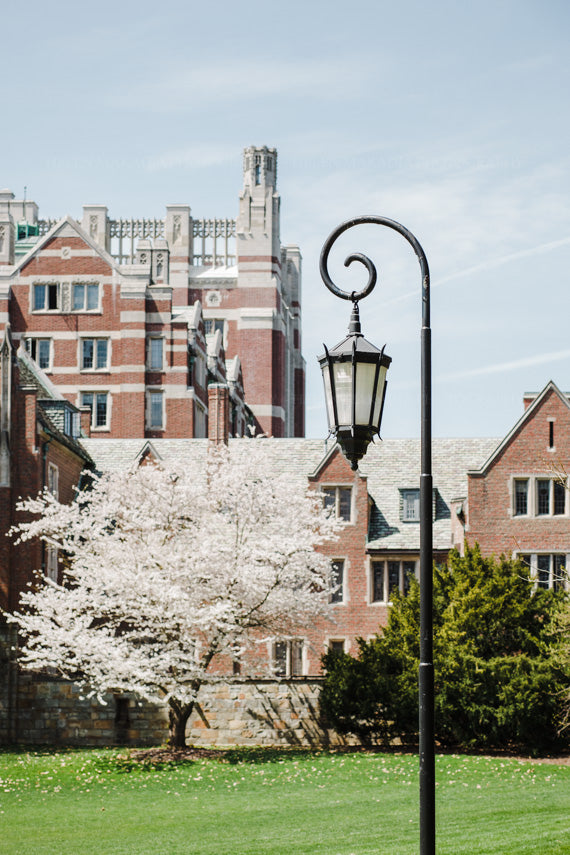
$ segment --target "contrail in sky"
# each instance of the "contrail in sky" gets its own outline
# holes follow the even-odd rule
[[[488,365],[478,368],[446,374],[440,375],[436,378],[440,381],[461,379],[469,377],[487,375],[506,372],[525,367],[529,367],[570,358],[570,349],[547,353],[543,353],[513,361]]]
[[[476,273],[494,269],[514,261],[540,254],[545,253],[570,244],[570,236],[557,240],[548,242],[531,248],[502,256],[498,258],[489,260],[443,277],[431,283],[432,288],[448,283],[452,281],[472,275]],[[404,294],[387,301],[388,304],[396,303],[420,293],[420,287]]]

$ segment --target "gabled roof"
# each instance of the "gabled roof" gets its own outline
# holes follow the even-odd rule
[[[114,270],[119,272],[119,266],[113,257],[85,231],[83,229],[75,219],[68,215],[56,223],[46,234],[39,238],[26,254],[21,257],[14,266],[9,268],[11,277],[25,267],[33,257],[39,254],[46,246],[50,242],[57,236],[70,236],[70,232],[81,239]]]
[[[156,450],[152,442],[150,441],[146,441],[136,456],[133,469],[147,461],[153,461],[157,463],[162,460],[161,456]]]
[[[330,434],[324,441],[325,452],[324,455],[318,463],[314,471],[307,473],[307,477],[312,481],[317,480],[326,468],[331,460],[337,454],[342,454],[340,446],[335,439],[330,437]],[[353,476],[351,471],[350,477],[352,481]],[[350,464],[347,461],[347,467],[350,468]],[[362,474],[359,469],[359,474]]]
[[[172,320],[186,322],[189,328],[197,329],[202,317],[202,307],[200,301],[196,300],[192,306],[177,306],[173,307]]]
[[[548,394],[552,392],[557,395],[566,408],[570,409],[570,402],[567,396],[558,387],[553,381],[549,381],[543,389],[535,398],[527,408],[511,430],[496,447],[483,464],[480,469],[470,469],[468,473],[471,476],[483,476],[494,463],[499,458],[503,451],[528,421],[533,418],[534,414],[541,406]]]

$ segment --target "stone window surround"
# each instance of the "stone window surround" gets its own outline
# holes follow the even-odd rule
[[[166,396],[164,388],[160,387],[154,387],[146,390],[146,413],[145,420],[147,429],[152,430],[165,430],[166,426],[166,411],[165,402]],[[156,398],[160,394],[161,404],[161,424],[152,424],[153,402]]]
[[[335,508],[335,515],[337,519],[343,520],[345,524],[354,524],[355,520],[354,505],[354,491],[351,484],[341,484],[337,483],[331,484],[324,483],[320,485],[320,491],[323,496],[323,501],[327,507],[327,494],[331,495],[334,490]],[[343,495],[347,490],[350,494],[350,504],[348,512],[348,517],[342,516],[342,503]],[[332,508],[332,501],[328,506]]]
[[[559,479],[551,473],[541,474],[534,473],[510,475],[508,486],[510,500],[509,507],[510,517],[514,520],[542,519],[563,518],[570,516],[570,503],[568,499],[569,486],[567,481],[562,485],[566,493],[564,513],[554,513],[554,485]],[[548,513],[538,513],[538,481],[550,481],[550,509]],[[527,483],[527,513],[516,513],[516,484]]]
[[[46,277],[32,281],[29,294],[29,308],[30,314],[102,314],[102,287],[101,282],[90,277],[84,280],[76,276],[64,277],[60,276],[56,278]],[[97,286],[97,307],[86,308],[88,296],[85,289],[83,307],[74,308],[76,286],[82,286],[86,289],[90,286]],[[44,298],[44,308],[36,306],[38,291],[39,287],[45,287]],[[50,301],[54,304],[50,309],[49,305]],[[45,303],[49,306],[45,308]]]
[[[78,341],[79,354],[78,357],[78,362],[81,372],[90,373],[108,372],[111,364],[111,339],[107,336],[98,336],[87,335],[79,337]],[[107,344],[106,361],[104,366],[98,366],[95,364],[91,367],[84,366],[84,341],[93,341],[93,362],[97,363],[97,342],[104,340]]]
[[[49,372],[53,365],[53,338],[44,335],[26,334],[23,340],[26,351],[42,370]],[[39,342],[47,342],[49,349],[47,365],[42,365],[39,358]]]
[[[413,565],[413,573],[416,578],[419,578],[419,556],[401,555],[394,554],[393,556],[389,555],[375,556],[370,556],[368,577],[369,581],[369,587],[368,604],[374,606],[391,604],[389,586],[389,563],[398,563],[399,567],[398,570],[399,574],[398,587],[401,593],[405,593],[405,575],[406,569],[411,571],[411,567],[406,568],[405,565]],[[383,595],[381,599],[375,599],[375,565],[383,564]]]
[[[277,638],[272,642],[270,642],[270,660],[275,676],[285,678],[305,675],[307,667],[306,660],[306,654],[307,646],[303,638],[297,638],[281,639]]]
[[[521,559],[529,568],[531,577],[535,582],[535,589],[542,588],[551,588],[561,586],[568,590],[568,577],[565,568],[570,566],[570,554],[565,553],[564,550],[547,549],[543,550],[534,550],[520,550],[513,552],[512,557]],[[548,571],[548,585],[540,584],[540,576],[539,559],[546,557],[550,559]],[[556,576],[556,560],[557,556],[564,557],[564,575],[557,579]]]
[[[94,395],[94,404],[91,415],[91,431],[100,432],[110,431],[111,422],[112,396],[108,390],[99,388],[91,389],[82,389],[79,393],[79,400],[78,407],[89,406],[83,403],[83,395]],[[105,424],[97,425],[97,405],[96,396],[105,396],[106,414],[106,419]]]

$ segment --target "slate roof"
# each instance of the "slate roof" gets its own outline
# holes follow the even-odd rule
[[[420,480],[420,439],[387,439],[370,447],[360,467],[362,474],[367,475],[369,493],[374,503],[370,519],[368,550],[410,550],[419,551],[419,524],[415,522],[403,522],[400,518],[400,490],[408,488],[418,489]],[[433,486],[436,494],[435,517],[433,528],[433,550],[449,550],[451,543],[451,501],[467,497],[467,470],[481,466],[501,440],[496,438],[465,438],[445,439],[435,438],[432,445]]]
[[[368,491],[373,503],[370,523],[368,549],[372,550],[419,551],[419,523],[403,523],[400,519],[400,489],[419,488],[420,466],[420,439],[388,439],[370,446],[360,468],[360,473],[368,477]],[[467,471],[481,466],[501,441],[497,438],[461,439],[434,439],[432,448],[434,487],[437,492],[436,513],[434,524],[434,550],[448,550],[451,544],[450,507],[452,501],[467,496]],[[208,444],[208,439],[154,439],[150,442],[143,439],[112,439],[90,438],[81,441],[100,471],[125,471],[137,465],[144,450],[150,446],[165,466],[179,469],[187,467],[198,473],[204,465]],[[286,474],[304,484],[331,449],[333,443],[314,439],[278,439],[273,442],[275,472]],[[231,439],[230,444],[247,440]]]

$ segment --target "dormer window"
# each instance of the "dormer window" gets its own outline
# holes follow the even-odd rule
[[[420,518],[420,493],[419,489],[401,489],[401,517],[402,521],[411,522],[419,522]]]

